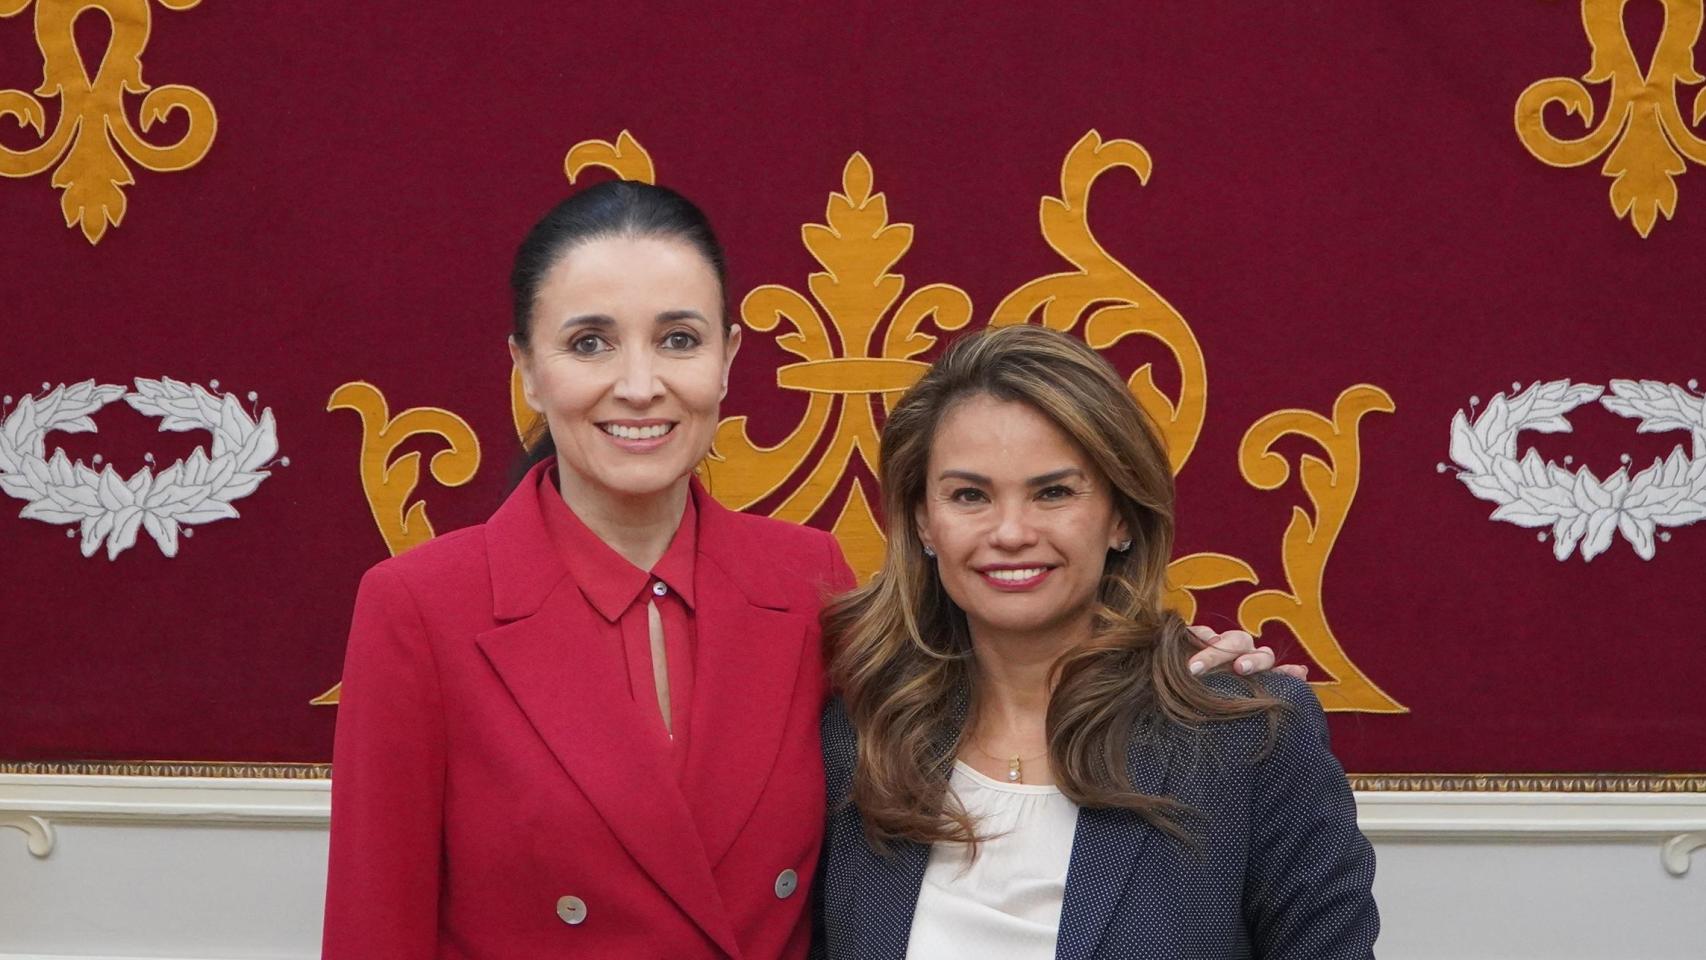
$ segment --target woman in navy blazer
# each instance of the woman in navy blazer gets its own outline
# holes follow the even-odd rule
[[[1081,343],[1040,327],[1016,327],[965,337],[896,405],[884,430],[881,461],[889,549],[881,577],[824,611],[833,683],[841,695],[826,711],[822,731],[829,809],[814,952],[821,957],[884,960],[954,955],[990,960],[1207,957],[1325,959],[1370,957],[1378,929],[1372,847],[1358,830],[1353,794],[1328,745],[1323,711],[1307,686],[1293,678],[1196,677],[1181,668],[1185,626],[1160,604],[1172,542],[1172,477],[1159,435],[1110,366]]]

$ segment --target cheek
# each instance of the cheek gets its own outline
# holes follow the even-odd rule
[[[714,421],[718,416],[723,392],[720,366],[708,364],[689,371],[683,371],[668,382],[670,391],[681,405],[684,414]]]
[[[1107,523],[1088,517],[1083,517],[1063,526],[1055,541],[1063,551],[1068,551],[1073,566],[1095,577],[1099,577],[1105,564],[1108,533]]]
[[[570,368],[565,364],[551,364],[538,369],[535,378],[536,394],[549,415],[563,416],[587,411],[595,405],[608,389],[608,385],[596,370]]]
[[[922,518],[922,530],[929,538],[938,554],[944,560],[965,561],[975,547],[979,535],[978,522],[975,516],[957,514],[945,504],[930,499],[926,505]]]

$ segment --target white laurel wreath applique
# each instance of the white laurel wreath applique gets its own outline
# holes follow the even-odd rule
[[[1655,557],[1657,539],[1669,540],[1669,533],[1655,533],[1656,529],[1684,526],[1706,518],[1706,397],[1697,393],[1699,382],[1690,379],[1687,388],[1658,381],[1613,380],[1609,397],[1601,386],[1562,380],[1512,387],[1512,397],[1497,393],[1472,422],[1462,409],[1452,418],[1449,455],[1460,469],[1456,475],[1476,497],[1499,504],[1490,518],[1532,528],[1549,527],[1555,557],[1563,562],[1578,546],[1586,562],[1609,549],[1614,533],[1619,533],[1643,560]],[[1640,421],[1637,433],[1689,431],[1692,438],[1692,457],[1679,444],[1669,456],[1630,476],[1631,457],[1623,455],[1623,466],[1602,481],[1584,464],[1573,471],[1542,458],[1532,447],[1518,460],[1518,435],[1525,430],[1552,433],[1572,431],[1567,416],[1575,408],[1596,401],[1615,414]]]
[[[91,380],[50,388],[44,383],[42,396],[24,396],[0,424],[0,491],[27,502],[18,516],[56,524],[79,524],[67,537],[81,535],[81,554],[92,557],[104,541],[109,561],[135,544],[139,530],[146,530],[167,558],[178,555],[180,535],[191,536],[190,526],[240,516],[231,502],[253,493],[269,473],[278,449],[275,419],[269,407],[253,418],[232,394],[214,394],[204,387],[163,377],[157,380],[135,378],[135,390]],[[96,432],[92,414],[121,397],[138,412],[160,419],[160,431],[205,430],[212,435],[211,457],[200,445],[189,456],[156,473],[151,453],[144,458],[149,464],[125,479],[98,454],[93,458],[96,469],[68,458],[61,447],[46,457],[46,435],[52,432]],[[288,456],[276,464],[289,466]]]

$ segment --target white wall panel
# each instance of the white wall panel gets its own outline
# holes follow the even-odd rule
[[[0,824],[24,822],[42,848],[50,838],[26,818],[36,817],[51,828],[51,847],[42,858],[30,853],[30,831],[0,825],[0,960],[170,958],[174,960],[237,960],[317,957],[327,840],[329,785],[324,781],[271,781],[168,778],[0,776]],[[1666,841],[1706,829],[1706,795],[1610,794],[1360,793],[1362,827],[1374,840],[1379,858],[1376,891],[1385,921],[1379,955],[1396,960],[1539,958],[1547,960],[1699,960],[1706,957],[1706,852],[1674,858],[1689,869],[1680,876],[1665,868],[1660,853]]]

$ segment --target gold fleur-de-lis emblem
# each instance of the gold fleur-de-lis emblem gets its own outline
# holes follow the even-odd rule
[[[1686,170],[1686,160],[1706,166],[1706,143],[1690,129],[1706,116],[1706,86],[1694,93],[1690,122],[1684,121],[1680,106],[1681,86],[1699,84],[1706,80],[1694,67],[1694,50],[1702,28],[1703,0],[1663,0],[1665,21],[1650,64],[1643,70],[1624,27],[1623,12],[1627,0],[1582,0],[1581,16],[1592,51],[1591,65],[1580,81],[1569,77],[1553,77],[1533,83],[1518,98],[1515,111],[1516,133],[1523,144],[1537,159],[1556,167],[1576,167],[1607,155],[1601,171],[1613,180],[1609,193],[1614,216],[1627,217],[1643,239],[1649,235],[1661,212],[1667,220],[1673,216],[1678,196],[1675,178]],[[1542,111],[1555,102],[1592,129],[1578,139],[1559,138],[1547,128]],[[1608,85],[1608,104],[1596,127],[1593,101],[1584,83]]]
[[[872,168],[864,156],[855,152],[843,167],[841,191],[830,195],[824,223],[803,226],[802,241],[823,269],[806,278],[810,298],[785,285],[764,285],[751,291],[741,305],[744,324],[760,333],[790,327],[776,342],[801,361],[780,366],[775,377],[778,387],[807,394],[807,408],[799,423],[780,444],[766,448],[749,438],[746,417],[731,417],[720,424],[704,473],[707,486],[719,500],[735,509],[746,509],[771,495],[797,474],[826,431],[830,444],[771,515],[802,524],[823,508],[856,457],[875,475],[879,435],[874,412],[879,401],[886,409],[929,368],[913,358],[929,350],[938,338],[921,330],[927,320],[942,332],[960,329],[971,319],[971,301],[963,289],[945,284],[926,284],[901,299],[906,279],[890,271],[912,244],[913,226],[889,221],[885,195],[875,192]],[[856,478],[832,529],[857,570],[872,571],[881,563],[883,539],[864,485]]]
[[[200,90],[180,85],[149,86],[142,78],[141,56],[148,42],[151,24],[150,0],[0,0],[0,19],[15,16],[35,2],[34,31],[42,57],[43,81],[33,94],[18,90],[0,90],[0,116],[9,116],[44,139],[39,145],[19,152],[0,146],[0,175],[17,178],[33,176],[52,169],[51,185],[62,190],[62,210],[68,227],[79,225],[91,245],[100,241],[109,227],[121,224],[127,205],[123,188],[135,182],[125,157],[154,172],[176,171],[191,167],[205,157],[215,136],[218,121],[211,102]],[[88,74],[72,29],[80,14],[96,10],[111,21],[112,33],[92,79]],[[175,110],[185,113],[188,128],[176,143],[156,146],[142,136]],[[59,118],[49,134],[43,100],[60,100]],[[125,94],[144,94],[134,126],[124,105]],[[186,11],[201,0],[157,0],[164,8]]]

